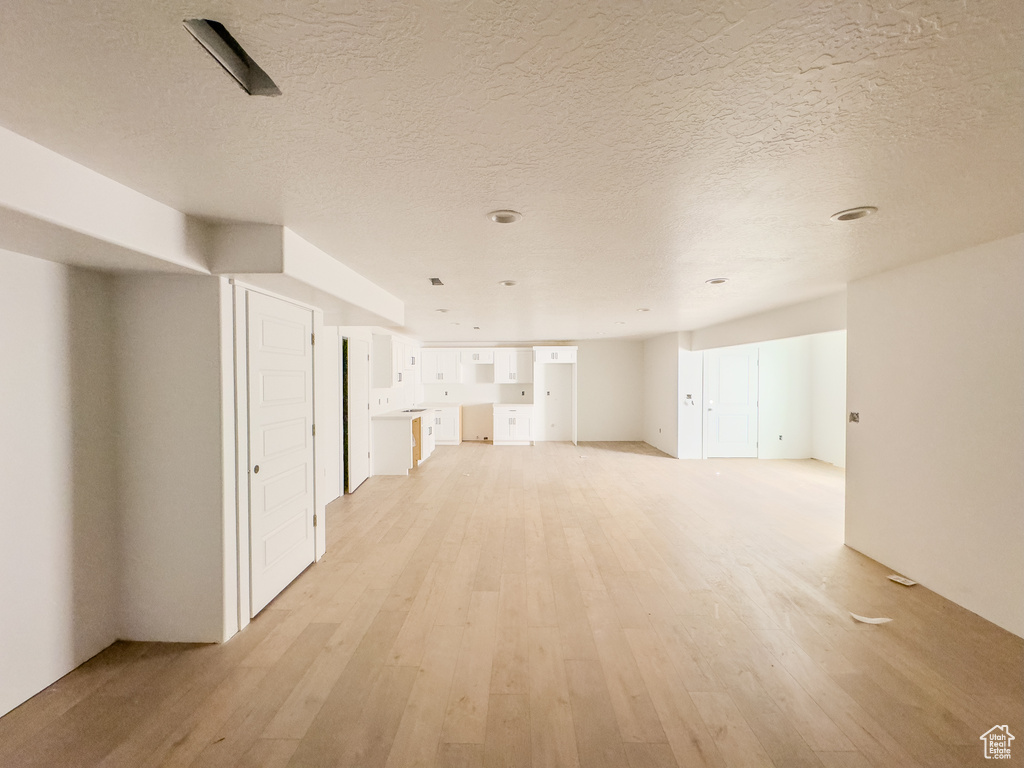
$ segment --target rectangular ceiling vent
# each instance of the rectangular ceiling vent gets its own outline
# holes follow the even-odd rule
[[[187,19],[182,22],[186,29],[234,79],[249,95],[275,96],[281,95],[281,91],[272,80],[253,60],[227,30],[223,25],[216,21],[205,19]]]
[[[440,286],[444,285],[442,281],[438,278],[436,277],[432,277],[431,279],[430,277],[431,285],[436,286]]]

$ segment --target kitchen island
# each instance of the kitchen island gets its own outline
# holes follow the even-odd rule
[[[424,408],[415,408],[383,413],[371,417],[372,461],[372,475],[406,475],[422,461],[428,458],[434,447],[434,433],[433,412]]]

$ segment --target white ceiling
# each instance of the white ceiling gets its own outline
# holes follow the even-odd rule
[[[186,2],[3,0],[0,16],[0,124],[190,215],[284,224],[406,302],[408,333],[430,341],[573,339],[641,335],[694,328],[841,290],[850,280],[1024,230],[1024,5],[1018,0],[828,3],[809,0],[699,2],[450,0],[392,0],[372,3],[277,0]],[[181,27],[184,17],[220,20],[278,84],[283,97],[247,97]],[[878,206],[879,213],[858,223],[832,223],[829,215],[863,203]],[[495,207],[523,211],[521,223],[500,227],[484,216]],[[731,281],[714,289],[703,281],[720,275]]]

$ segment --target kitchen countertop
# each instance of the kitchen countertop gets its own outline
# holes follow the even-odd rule
[[[424,409],[424,411],[412,412],[407,412],[400,410],[387,412],[371,416],[371,419],[384,420],[406,420],[410,421],[416,418],[423,416],[428,409]]]

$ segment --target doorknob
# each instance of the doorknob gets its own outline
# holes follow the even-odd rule
[[[260,469],[259,465],[255,465],[254,470],[253,469],[254,474],[258,474]]]

